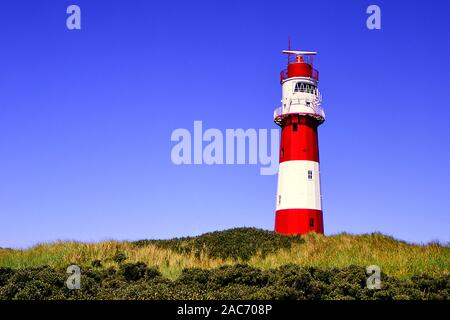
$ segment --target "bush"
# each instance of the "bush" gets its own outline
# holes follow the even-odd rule
[[[209,256],[215,258],[228,259],[226,258],[239,259],[246,261],[259,252],[264,256],[277,250],[290,248],[293,243],[300,243],[304,240],[299,236],[290,236],[278,234],[272,231],[253,228],[236,228],[227,230],[208,233],[195,237],[178,238],[167,240],[141,240],[131,243],[137,246],[144,246],[151,244],[178,252],[183,253],[187,253],[194,252],[198,258],[203,251]]]
[[[416,276],[407,280],[401,280],[382,274],[381,290],[371,290],[366,287],[366,279],[365,268],[356,266],[338,269],[307,268],[291,264],[264,271],[244,264],[225,266],[209,270],[195,268],[183,270],[181,275],[175,282],[162,277],[158,270],[140,262],[122,264],[118,270],[110,269],[99,270],[94,268],[82,269],[81,290],[69,290],[65,283],[68,276],[64,269],[55,269],[47,267],[16,269],[0,268],[0,299],[128,299],[245,299],[337,299],[341,300],[356,299],[404,300],[409,299],[450,299],[450,281],[449,276],[433,278],[426,275]]]
[[[121,266],[119,272],[127,281],[136,281],[141,279],[145,277],[148,279],[151,279],[161,275],[157,269],[153,268],[148,268],[146,264],[142,262],[139,262],[135,263],[128,263]]]
[[[10,268],[4,268],[0,267],[0,286],[1,286],[5,285],[8,280],[13,274],[13,270]]]
[[[0,286],[0,299],[16,300],[17,299],[38,299],[55,298],[55,299],[63,297],[63,291],[65,287],[65,270],[56,271],[46,266],[41,267],[13,270],[12,274],[4,285]]]
[[[213,286],[218,287],[224,287],[228,285],[236,284],[248,286],[254,286],[261,287],[267,285],[268,279],[267,275],[263,273],[260,269],[243,264],[239,264],[231,266],[223,266],[218,268],[213,271],[210,278],[210,282]]]
[[[121,263],[127,259],[127,257],[125,253],[118,251],[112,258],[113,261],[120,264]]]
[[[187,269],[183,269],[181,274],[177,280],[179,283],[189,285],[205,285],[210,281],[211,275],[211,271],[207,269],[195,268],[185,268]]]

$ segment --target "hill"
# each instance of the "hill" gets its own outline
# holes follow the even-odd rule
[[[96,243],[58,242],[38,245],[25,250],[0,249],[0,299],[12,299],[38,292],[43,295],[33,298],[121,298],[125,299],[216,298],[344,299],[348,298],[367,299],[391,298],[450,299],[450,246],[437,243],[421,245],[407,243],[378,233],[359,235],[342,234],[327,236],[311,233],[304,236],[285,236],[254,228],[239,228],[208,233],[195,237],[178,238],[169,240],[109,241]],[[81,267],[84,280],[91,285],[90,289],[70,291],[63,285],[67,275],[64,270],[73,263]],[[383,290],[370,290],[366,288],[365,268],[370,265],[378,265],[382,273]],[[30,290],[29,286],[39,286],[39,290]],[[59,285],[49,286],[48,282]]]

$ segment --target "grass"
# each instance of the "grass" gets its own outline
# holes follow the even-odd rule
[[[377,233],[361,235],[352,235],[344,233],[332,236],[325,236],[311,233],[304,236],[305,244],[295,244],[288,250],[282,250],[276,253],[268,255],[265,259],[252,258],[250,264],[262,268],[271,268],[289,263],[293,263],[303,266],[311,266],[325,268],[340,268],[352,265],[363,266],[378,265],[384,273],[400,278],[409,278],[414,275],[425,274],[432,276],[450,275],[450,247],[434,243],[426,245],[416,245],[396,240],[390,237]]]
[[[185,268],[199,268],[210,269],[225,265],[232,265],[244,262],[264,270],[291,263],[306,267],[310,266],[324,268],[341,268],[353,265],[361,266],[378,265],[384,273],[401,279],[409,278],[415,275],[426,274],[433,277],[450,274],[450,246],[437,243],[432,243],[425,245],[410,244],[379,233],[352,235],[344,233],[328,236],[311,233],[301,237],[302,241],[298,241],[299,237],[293,237],[290,246],[284,245],[278,248],[279,243],[285,243],[285,239],[280,239],[272,232],[249,228],[241,228],[206,234],[202,236],[169,240],[157,240],[133,242],[106,241],[97,243],[63,242],[40,244],[24,250],[0,249],[0,267],[22,268],[46,265],[56,268],[65,268],[71,264],[79,264],[81,268],[91,266],[94,260],[100,260],[101,268],[118,267],[120,263],[113,258],[120,252],[125,254],[126,258],[125,262],[143,262],[150,266],[156,266],[164,276],[172,280],[177,278]],[[264,252],[257,247],[254,254],[244,259],[226,253],[230,252],[239,252],[242,243],[251,243],[256,246],[259,242],[254,241],[255,235],[267,238]],[[239,241],[223,241],[225,235],[235,238]],[[273,244],[274,250],[268,250],[267,242]],[[219,257],[210,254],[213,246]],[[189,243],[195,243],[197,247],[189,250]],[[198,239],[206,239],[203,243]],[[183,250],[179,251],[180,243]],[[202,249],[198,250],[200,244]]]
[[[198,267],[210,269],[229,263],[229,264],[236,263],[231,259],[212,259],[203,254],[198,257],[193,253],[187,254],[183,254],[160,248],[156,245],[148,245],[138,247],[129,242],[107,241],[98,243],[62,242],[58,242],[46,244],[39,244],[29,249],[23,250],[0,249],[0,267],[8,267],[16,269],[47,265],[56,268],[64,268],[72,264],[78,264],[81,268],[91,266],[93,260],[100,260],[103,269],[111,267],[118,268],[119,264],[113,259],[117,252],[123,252],[127,257],[126,262],[144,262],[148,265],[157,267],[163,275],[171,279],[175,279],[181,273],[182,269],[190,267]]]

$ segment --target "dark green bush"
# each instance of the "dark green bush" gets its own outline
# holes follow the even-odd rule
[[[228,285],[238,284],[240,285],[262,287],[267,285],[268,279],[267,275],[259,269],[243,264],[239,264],[231,266],[223,266],[218,268],[213,271],[210,278],[210,282],[213,286],[218,287],[224,287]]]
[[[120,264],[121,263],[127,259],[127,257],[125,253],[118,251],[112,258],[113,261]]]
[[[136,263],[128,263],[121,265],[119,272],[127,281],[136,281],[146,277],[149,279],[154,278],[160,275],[159,271],[155,268],[148,268],[146,264],[142,262],[138,262]]]
[[[216,299],[227,300],[243,300],[250,299],[258,293],[259,289],[260,288],[252,286],[248,286],[241,284],[230,284],[223,287],[219,290],[209,290],[206,292],[205,299],[218,300]]]
[[[43,299],[63,297],[63,292],[65,288],[64,284],[65,278],[65,270],[58,270],[58,271],[46,266],[41,267],[13,270],[13,274],[9,277],[6,283],[0,287],[0,299]]]
[[[9,268],[4,268],[0,267],[0,286],[1,286],[5,285],[9,278],[9,277],[13,275],[13,270]]]
[[[281,235],[271,231],[253,228],[235,228],[227,230],[208,233],[195,237],[178,238],[167,240],[139,240],[132,243],[137,246],[143,246],[151,244],[178,252],[185,253],[194,252],[198,257],[203,250],[209,257],[239,259],[246,261],[258,252],[264,256],[272,252],[285,248],[290,248],[293,243],[299,243],[303,241],[300,236],[293,236]]]
[[[401,280],[382,274],[381,290],[371,290],[366,287],[366,279],[365,268],[355,266],[339,269],[306,268],[291,264],[264,271],[244,264],[225,266],[216,269],[206,270],[196,268],[185,269],[177,280],[172,281],[161,276],[158,270],[141,262],[122,264],[118,270],[89,268],[82,270],[81,290],[69,290],[66,286],[67,275],[65,269],[55,269],[48,267],[17,269],[0,268],[0,299],[174,299],[327,299],[380,299],[384,300],[429,299],[450,299],[450,281],[449,276],[433,278],[426,275],[415,276],[407,280]]]
[[[450,275],[444,276],[440,278],[436,279],[431,277],[427,275],[421,274],[423,275],[414,276],[412,279],[417,286],[417,290],[423,291],[430,295],[435,299],[440,299],[446,296],[450,296]]]
[[[210,280],[211,275],[211,271],[207,269],[195,268],[187,268],[182,271],[182,273],[177,280],[179,283],[189,285],[206,285]]]

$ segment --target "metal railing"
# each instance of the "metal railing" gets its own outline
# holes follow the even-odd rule
[[[312,66],[314,65],[314,61],[315,57],[314,55],[306,55],[289,54],[288,57],[288,64],[292,64],[297,63],[297,57],[299,57],[301,56],[302,63],[306,63]]]
[[[321,105],[321,97],[320,92],[315,98],[311,100],[307,99],[291,99],[289,104],[283,108],[284,107],[279,107],[274,110],[274,120],[288,114],[310,114],[319,118],[323,121],[325,118],[325,113]],[[300,105],[311,110],[311,112],[303,112],[296,107]]]

